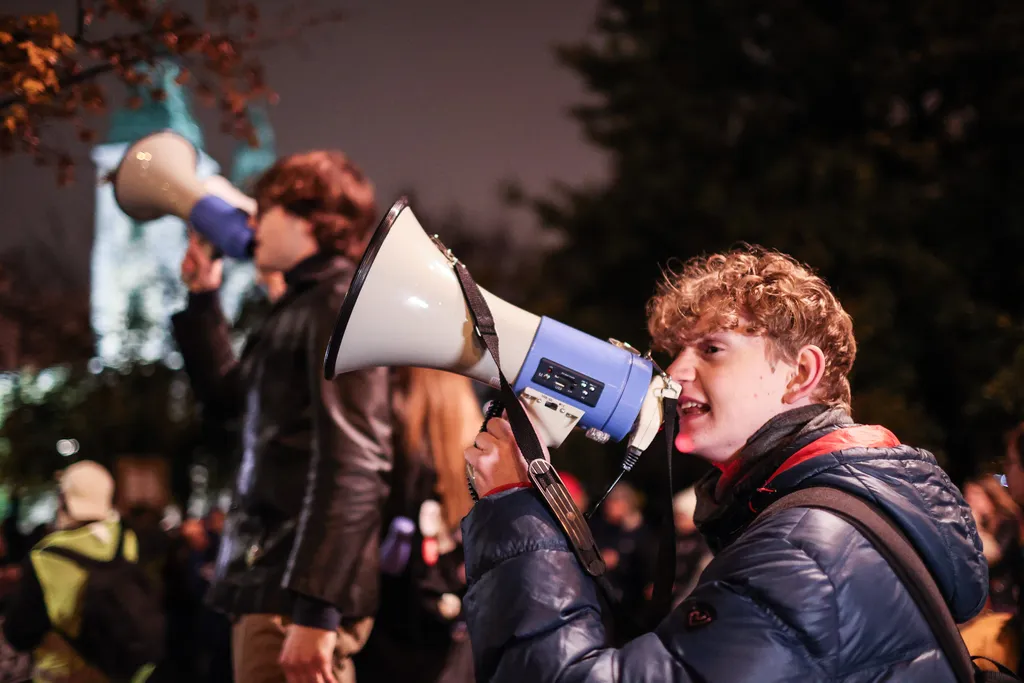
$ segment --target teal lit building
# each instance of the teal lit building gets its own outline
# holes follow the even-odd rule
[[[96,339],[96,357],[103,365],[114,366],[135,360],[176,362],[169,327],[169,316],[184,306],[187,293],[178,275],[187,243],[186,224],[173,216],[141,224],[126,216],[115,203],[112,185],[101,180],[116,168],[128,147],[135,141],[157,131],[171,129],[189,140],[198,150],[197,174],[200,179],[219,174],[230,178],[234,185],[247,192],[252,180],[275,160],[273,132],[265,110],[250,111],[261,143],[258,149],[241,142],[234,155],[228,172],[204,150],[204,133],[192,114],[191,98],[187,89],[174,83],[179,69],[171,62],[155,65],[151,81],[167,93],[162,101],[153,100],[144,91],[142,107],[114,112],[106,139],[91,151],[98,178],[95,207],[95,232],[91,261],[91,321]],[[242,298],[255,282],[252,264],[226,261],[221,297],[226,315],[232,320],[238,313]]]

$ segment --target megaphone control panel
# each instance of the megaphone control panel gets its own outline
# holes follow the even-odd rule
[[[604,387],[604,383],[582,374],[578,373],[547,358],[542,358],[533,377],[534,383],[552,390],[563,396],[576,400],[592,408],[597,406],[599,398]]]
[[[546,397],[558,413],[563,408],[571,414],[579,414],[579,426],[587,430],[594,429],[607,434],[618,442],[631,431],[651,383],[654,367],[649,360],[550,318],[542,317],[520,371],[514,381],[513,390],[528,399],[527,390]],[[552,434],[548,445],[557,445],[561,440]],[[545,406],[547,401],[532,400],[535,407]]]

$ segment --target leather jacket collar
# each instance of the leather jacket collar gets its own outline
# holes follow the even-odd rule
[[[335,253],[321,251],[314,254],[295,265],[292,269],[286,272],[284,277],[289,290],[303,290],[309,286],[332,276],[344,270],[353,270],[353,264],[343,256]]]

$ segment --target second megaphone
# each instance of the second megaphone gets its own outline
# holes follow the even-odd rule
[[[477,333],[455,269],[457,261],[436,237],[428,236],[403,198],[392,207],[375,232],[355,274],[326,351],[324,373],[329,380],[342,373],[374,366],[413,366],[434,368],[460,374],[497,388],[499,370]],[[647,449],[662,424],[662,399],[678,398],[679,386],[628,345],[613,341],[605,342],[547,317],[538,317],[481,289],[493,319],[500,345],[501,369],[533,418],[545,443],[557,447],[576,426],[598,441],[629,439],[629,449],[635,453]]]
[[[248,224],[250,214],[255,213],[256,203],[218,176],[200,182],[196,174],[198,155],[196,149],[187,139],[171,131],[161,131],[140,139],[129,148],[113,175],[115,201],[126,215],[138,221],[152,221],[167,215],[174,215],[186,221],[203,237],[221,252],[235,259],[250,259],[253,246],[253,233]]]

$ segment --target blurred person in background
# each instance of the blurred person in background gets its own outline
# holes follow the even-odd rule
[[[254,265],[270,287],[281,272],[285,289],[267,293],[274,301],[261,325],[250,335],[240,357],[235,358],[227,323],[217,301],[223,267],[193,238],[182,265],[182,278],[190,290],[186,309],[172,317],[174,332],[195,394],[210,418],[241,419],[243,455],[208,602],[233,618],[235,681],[246,683],[354,680],[351,656],[365,644],[377,608],[380,518],[387,495],[392,443],[388,371],[380,367],[349,373],[329,382],[322,375],[323,354],[359,258],[376,221],[375,191],[369,179],[340,151],[316,150],[279,159],[255,184]]]
[[[472,654],[462,617],[461,602],[466,583],[459,524],[472,506],[462,453],[482,427],[483,414],[469,378],[433,369],[399,368],[393,372],[396,443],[394,481],[384,520],[390,532],[383,546],[381,602],[373,631],[363,651],[355,659],[359,683],[441,683],[469,683],[473,680]]]
[[[655,559],[657,552],[657,538],[645,521],[641,505],[641,497],[632,485],[623,481],[615,486],[591,520],[594,538],[608,569],[606,577],[611,588],[611,596],[616,602],[610,611],[616,616],[605,624],[611,631],[614,642],[622,644],[637,636],[643,623],[652,589]]]
[[[1021,532],[1021,512],[1008,490],[992,475],[983,475],[968,482],[964,488],[964,496],[974,516],[983,545],[984,554],[989,566],[990,589],[989,608],[999,612],[1012,612],[1017,609],[1022,560],[1020,540]]]
[[[676,606],[686,598],[697,584],[699,577],[712,558],[712,553],[694,521],[697,499],[695,487],[692,486],[674,495],[673,502],[674,523],[676,535],[676,574],[673,590],[673,605]]]
[[[1008,667],[1020,675],[1024,674],[1024,601],[1024,592],[1018,585],[1017,596],[1018,603],[1014,612],[988,610],[961,627],[961,633],[970,653],[975,656],[987,657]],[[1007,433],[1004,463],[1007,490],[1019,510],[1024,504],[1024,463],[1021,458],[1024,451],[1024,422]],[[972,510],[976,517],[999,519],[998,509],[990,497],[976,490],[971,491],[972,483],[967,483],[965,490],[969,503],[973,497]],[[999,548],[999,542],[990,535],[982,534],[984,545]],[[987,663],[979,660],[979,666],[992,669]],[[999,504],[1003,509],[1003,516],[1007,515],[1004,502]],[[1018,546],[1018,562],[1022,562]],[[975,503],[981,511],[975,511]],[[986,547],[986,556],[991,551]]]
[[[10,645],[18,651],[33,651],[36,680],[45,683],[66,680],[106,682],[113,673],[108,667],[113,661],[137,683],[167,679],[154,676],[155,667],[164,660],[164,624],[158,594],[138,562],[140,545],[134,532],[125,527],[113,507],[114,479],[99,463],[84,460],[71,465],[59,475],[56,530],[42,539],[31,551],[23,564],[21,580],[4,613],[3,632]],[[102,585],[100,593],[89,588]]]

